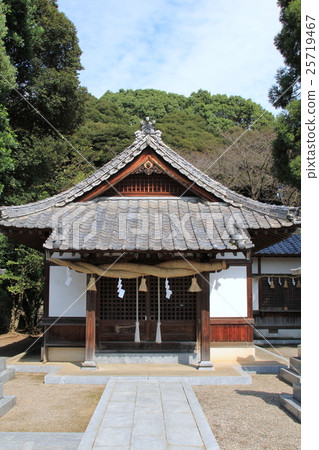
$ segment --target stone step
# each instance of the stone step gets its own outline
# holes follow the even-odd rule
[[[280,402],[281,406],[291,413],[300,423],[301,421],[301,403],[297,400],[291,395],[286,394],[282,394],[280,397]]]
[[[199,355],[196,353],[141,353],[118,353],[96,352],[95,359],[96,363],[128,363],[132,364],[141,363],[146,363],[144,364],[153,363],[159,364],[166,363],[195,364],[199,362]]]
[[[3,385],[4,384],[0,383],[0,400],[3,396]]]
[[[301,375],[301,359],[298,357],[291,357],[289,358],[290,364],[290,369],[294,371],[298,374]]]
[[[6,396],[0,399],[0,417],[1,417],[9,411],[16,403],[16,396]]]
[[[280,371],[280,378],[284,381],[291,385],[293,385],[293,383],[300,383],[301,381],[301,376],[296,373],[297,372],[290,370],[292,369],[281,368]]]
[[[301,383],[294,383],[293,386],[293,397],[298,401],[301,403]]]
[[[4,371],[6,367],[6,358],[4,357],[0,357],[0,373],[3,369]]]
[[[298,357],[301,358],[301,344],[297,346],[298,352]]]
[[[11,368],[6,368],[8,369],[1,370],[0,373],[0,383],[5,383],[10,380],[15,376],[15,369]]]

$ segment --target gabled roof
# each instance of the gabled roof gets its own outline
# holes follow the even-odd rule
[[[216,250],[221,251],[253,248],[253,243],[246,229],[253,229],[258,230],[266,228],[281,229],[283,221],[268,217],[258,213],[252,213],[241,207],[234,207],[222,202],[211,202],[199,201],[195,198],[140,199],[132,198],[98,198],[92,201],[70,204],[60,208],[53,208],[24,217],[8,219],[7,223],[18,229],[25,228],[52,229],[53,231],[44,244],[45,249],[64,250],[113,250],[132,251],[136,250],[161,251],[211,251]]]
[[[25,205],[4,207],[0,207],[0,229],[4,232],[9,233],[12,239],[38,249],[92,251],[96,250],[149,251],[224,251],[233,251],[253,248],[257,250],[284,239],[300,222],[299,209],[266,204],[252,200],[234,192],[212,179],[189,163],[175,152],[162,141],[160,131],[155,131],[153,124],[147,123],[143,125],[142,131],[137,131],[135,141],[124,151],[87,178],[70,189],[47,199]],[[157,157],[158,161],[166,171],[177,179],[187,180],[184,196],[155,198],[101,197],[108,194],[104,189],[138,166],[145,156],[152,154]],[[119,231],[123,222],[133,229],[140,221],[143,217],[149,226],[143,228],[141,233],[132,237],[131,233],[120,236]],[[192,189],[201,194],[190,199],[186,194]],[[161,219],[160,229],[154,230],[154,222],[159,215]]]
[[[295,234],[280,242],[263,249],[253,254],[256,256],[301,256],[301,235]]]
[[[161,132],[147,123],[143,130],[136,132],[136,139],[129,147],[91,175],[71,188],[61,193],[46,199],[37,202],[24,205],[4,207],[0,207],[0,221],[11,218],[24,216],[35,213],[41,212],[53,207],[61,207],[76,201],[90,191],[108,180],[122,169],[127,166],[149,146],[152,150],[171,166],[186,177],[193,183],[230,205],[247,208],[247,210],[253,211],[280,219],[287,220],[293,223],[300,223],[299,209],[262,203],[245,197],[229,189],[211,178],[184,159],[164,143],[161,138]]]

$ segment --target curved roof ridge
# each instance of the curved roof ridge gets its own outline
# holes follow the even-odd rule
[[[53,207],[61,207],[66,205],[101,183],[106,181],[121,169],[128,164],[148,146],[149,146],[167,162],[194,183],[223,200],[223,201],[236,207],[242,207],[268,215],[284,219],[290,219],[296,223],[300,223],[300,208],[292,208],[285,206],[274,205],[260,202],[246,197],[231,190],[201,171],[165,144],[161,138],[161,132],[152,128],[151,130],[142,132],[140,130],[135,133],[136,137],[132,144],[123,151],[86,178],[67,190],[46,199],[24,205],[12,206],[5,206],[0,208],[0,214],[2,219],[19,217],[30,214],[43,211]]]

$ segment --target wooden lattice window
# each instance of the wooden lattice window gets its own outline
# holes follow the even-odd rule
[[[187,291],[191,284],[192,277],[184,277],[180,278],[173,278],[169,279],[170,288],[173,292],[170,298],[166,300],[165,279],[160,279],[160,287],[161,299],[160,304],[161,320],[169,321],[170,320],[195,320],[196,316],[197,298],[196,293]],[[151,276],[150,281],[151,290],[150,295],[150,305],[151,317],[157,320],[158,314],[158,279]]]
[[[136,279],[122,279],[122,286],[125,290],[125,294],[123,298],[118,298],[117,286],[118,280],[111,278],[102,278],[100,280],[100,319],[113,321],[126,320],[136,321]],[[188,290],[191,284],[191,277],[185,277],[181,278],[173,278],[169,280],[170,287],[173,292],[170,299],[166,299],[165,280],[160,278],[161,310],[161,320],[165,321],[176,320],[196,320],[197,297],[196,293],[190,293]],[[157,320],[158,316],[158,279],[155,277],[147,277],[148,292],[143,292],[139,291],[139,320],[145,320],[145,316],[150,320]]]
[[[112,189],[107,193],[111,196],[123,195],[124,196],[157,196],[180,196],[185,192],[186,188],[167,175],[165,174],[158,174],[156,173],[149,175],[142,173],[130,175],[115,185],[115,189]],[[192,194],[187,190],[187,196]]]
[[[106,278],[101,277],[100,282],[100,320],[136,320],[136,279],[126,279],[122,280],[122,286],[125,291],[125,294],[123,298],[118,297],[117,287],[118,279]],[[146,316],[146,299],[145,292],[139,292],[139,321]]]
[[[300,283],[300,278],[297,277],[293,278],[283,276],[279,277],[264,277],[259,280],[259,310],[268,310],[277,311],[281,310],[294,311],[301,311],[301,290],[298,286]],[[288,287],[284,287],[286,283]]]

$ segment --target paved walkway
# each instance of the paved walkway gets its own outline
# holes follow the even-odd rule
[[[164,381],[153,379],[132,380],[120,378],[116,378],[109,381],[79,446],[79,450],[134,449],[158,450],[167,449],[175,450],[182,449],[186,450],[197,449],[215,449],[219,448],[195,395],[192,389],[188,383],[179,379],[175,381]]]
[[[0,432],[0,449],[3,450],[65,450],[76,450],[84,433],[45,433],[37,432],[39,433],[29,432]]]

